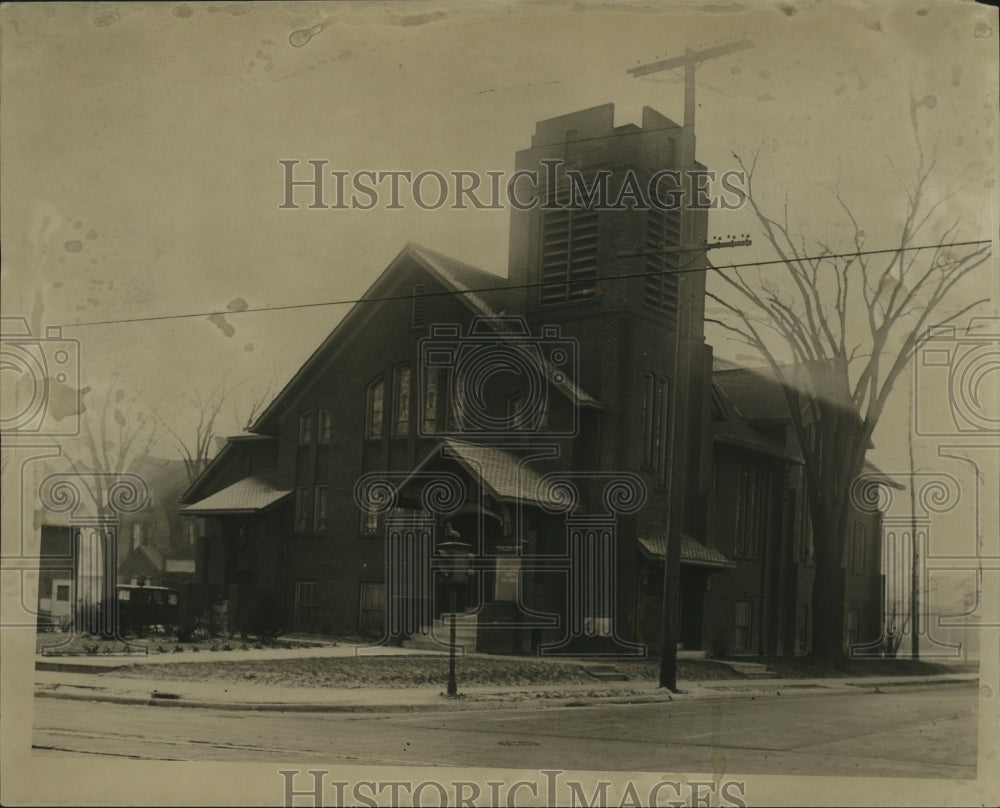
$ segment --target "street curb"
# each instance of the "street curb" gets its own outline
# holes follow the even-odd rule
[[[116,671],[131,667],[135,663],[112,664],[77,662],[66,662],[58,661],[36,660],[34,667],[35,671],[44,672],[99,674],[112,671]]]
[[[236,701],[230,702],[181,698],[168,695],[153,697],[122,695],[108,693],[63,691],[36,686],[35,697],[132,705],[260,712],[358,713],[408,713],[532,709],[585,708],[611,704],[618,706],[742,698],[793,698],[807,696],[829,696],[850,694],[882,694],[885,689],[966,685],[977,680],[949,677],[941,680],[897,681],[871,683],[847,682],[840,684],[746,686],[724,690],[671,693],[598,696],[582,694],[549,699],[528,697],[509,700],[464,700],[461,696],[456,701],[433,704],[334,704],[322,702],[256,702]]]
[[[268,712],[351,713],[375,713],[398,712],[404,713],[481,710],[512,709],[522,706],[525,702],[534,704],[543,700],[522,700],[515,702],[457,701],[453,703],[427,704],[362,705],[294,702],[229,702],[176,698],[160,698],[106,694],[64,692],[35,689],[35,697],[45,698],[162,707],[197,708],[201,709]],[[538,703],[538,707],[554,707],[567,705]]]

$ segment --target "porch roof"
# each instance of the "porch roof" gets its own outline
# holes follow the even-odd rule
[[[249,476],[199,501],[180,509],[180,513],[190,515],[252,514],[264,511],[274,506],[292,494],[291,490],[278,489],[266,481],[256,477]]]
[[[697,566],[720,568],[729,568],[734,567],[735,563],[726,558],[722,553],[689,536],[682,536],[680,557],[681,563]],[[654,528],[645,536],[640,536],[638,540],[641,550],[649,557],[658,560],[664,560],[667,546],[667,534],[665,529],[658,529]]]
[[[536,471],[525,465],[524,459],[512,451],[445,438],[438,448],[419,466],[418,470],[435,457],[443,457],[455,460],[474,478],[480,482],[489,494],[499,501],[560,507],[564,504]],[[409,478],[400,487],[408,484]]]

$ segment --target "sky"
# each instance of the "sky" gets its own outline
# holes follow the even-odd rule
[[[678,70],[634,78],[627,68],[710,46],[748,40],[753,46],[703,63],[697,71],[697,160],[720,173],[757,154],[754,193],[769,213],[788,207],[791,228],[806,243],[852,249],[854,234],[835,198],[839,192],[867,235],[867,248],[891,247],[921,148],[938,159],[928,193],[949,197],[927,229],[928,241],[957,219],[956,239],[992,238],[996,233],[996,75],[988,69],[997,47],[989,11],[964,3],[595,3],[298,3],[15,4],[4,8],[0,158],[2,162],[2,314],[26,318],[36,333],[55,324],[79,349],[82,385],[93,402],[115,382],[137,409],[151,408],[181,433],[191,425],[193,394],[207,395],[221,383],[236,389],[223,416],[224,429],[236,432],[253,399],[280,388],[344,314],[346,305],[239,314],[231,310],[358,298],[409,240],[504,276],[509,210],[388,210],[320,210],[283,208],[285,160],[325,160],[327,170],[500,171],[511,174],[515,150],[528,146],[536,121],[610,101],[618,123],[639,122],[643,105],[683,120],[683,81]],[[871,458],[891,472],[904,467],[910,377],[900,382]],[[722,262],[773,259],[748,209],[710,215],[709,236],[751,233],[754,245],[716,254]],[[995,270],[989,264],[957,291],[956,304],[976,296],[993,297],[978,313],[996,315]],[[710,325],[707,334],[718,355],[757,364],[760,360]],[[222,318],[145,319],[216,311],[230,312]],[[164,432],[154,451],[166,457],[177,451]],[[935,464],[937,442],[917,447]]]
[[[233,409],[286,381],[346,312],[345,305],[269,312],[231,311],[357,298],[410,240],[502,275],[506,273],[508,210],[283,210],[283,160],[325,160],[338,170],[512,171],[515,151],[528,146],[536,121],[609,102],[615,104],[616,124],[638,123],[647,104],[679,122],[683,116],[683,81],[675,70],[634,79],[627,68],[715,45],[748,39],[754,47],[703,63],[697,74],[697,160],[720,173],[758,152],[755,188],[768,211],[788,206],[791,228],[806,240],[851,248],[854,239],[834,195],[839,191],[868,235],[866,247],[891,247],[920,146],[939,160],[928,194],[947,199],[930,225],[929,239],[957,219],[956,238],[989,239],[997,236],[997,22],[991,9],[966,2],[707,2],[430,2],[422,3],[12,3],[0,8],[0,238],[0,314],[25,318],[37,334],[54,325],[79,349],[82,385],[100,395],[114,377],[128,396],[184,429],[193,392],[205,395],[223,381],[238,388]],[[916,440],[917,467],[957,485],[962,502],[935,510],[935,539],[960,556],[996,545],[996,440],[947,428]],[[877,434],[873,459],[888,472],[906,469],[910,378],[905,378]],[[726,261],[758,261],[773,258],[748,210],[710,215],[709,236],[751,233],[753,246],[726,251]],[[958,291],[956,302],[988,296],[979,314],[997,317],[996,258]],[[915,393],[935,419],[948,421],[947,384],[930,368]],[[720,356],[747,359],[720,331],[707,333]],[[148,318],[229,310],[224,320]],[[997,372],[983,394],[996,406]],[[173,447],[164,439],[156,452],[169,457]],[[893,508],[911,507],[898,493]]]
[[[4,8],[2,66],[2,314],[26,318],[35,330],[60,324],[64,338],[78,341],[82,384],[101,396],[113,376],[128,395],[183,429],[193,393],[207,394],[222,382],[237,389],[231,408],[245,413],[251,400],[282,385],[348,309],[344,306],[96,325],[110,321],[358,298],[408,240],[505,275],[509,210],[386,210],[324,210],[284,209],[284,160],[326,160],[328,170],[510,171],[516,150],[527,146],[537,120],[608,102],[615,103],[616,124],[638,121],[646,104],[679,121],[683,118],[683,82],[678,70],[633,78],[626,69],[702,47],[747,40],[754,46],[701,64],[697,74],[697,160],[721,173],[758,154],[753,189],[771,213],[788,204],[790,224],[809,246],[820,241],[850,250],[854,236],[835,199],[838,191],[866,232],[869,248],[891,247],[921,148],[938,158],[930,193],[952,194],[927,232],[930,239],[957,218],[956,238],[991,238],[996,232],[996,77],[987,67],[997,48],[989,11],[962,3],[714,3],[530,3],[15,4]],[[720,260],[738,262],[773,258],[748,210],[717,212],[710,217],[710,237],[750,232],[754,246],[727,250]],[[988,265],[957,294],[993,296],[980,313],[996,314],[995,274]],[[885,428],[876,436],[876,459],[896,466],[901,436]],[[707,334],[720,356],[758,362],[711,325]],[[906,382],[893,407],[906,409]],[[165,437],[157,452],[173,451]]]

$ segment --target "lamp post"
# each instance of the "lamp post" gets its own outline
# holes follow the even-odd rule
[[[447,696],[457,696],[457,685],[455,672],[456,656],[456,597],[458,587],[467,584],[468,578],[472,573],[471,560],[474,556],[471,546],[458,540],[458,533],[453,530],[448,530],[446,535],[454,539],[438,544],[436,552],[442,559],[441,571],[443,579],[447,581],[450,592],[450,633],[449,674],[447,686]]]

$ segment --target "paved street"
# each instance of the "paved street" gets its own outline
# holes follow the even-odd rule
[[[955,685],[886,688],[885,692],[819,696],[736,698],[654,704],[565,707],[546,710],[486,710],[471,712],[354,714],[264,713],[124,705],[36,698],[33,746],[43,756],[88,754],[167,760],[315,760],[330,764],[449,765],[477,767],[590,769],[630,771],[723,771],[727,773],[975,778],[977,741],[977,692],[974,683]]]

